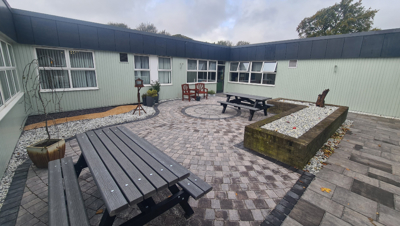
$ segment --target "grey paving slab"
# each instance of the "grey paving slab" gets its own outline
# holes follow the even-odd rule
[[[365,225],[370,226],[381,226],[383,225],[379,223],[374,220],[351,209],[346,207],[344,210],[343,215],[341,219],[346,222],[352,224],[350,225],[363,226]]]
[[[337,187],[332,198],[332,200],[344,206],[366,215],[367,216],[375,220],[376,220],[377,216],[377,206],[378,206],[377,202],[371,200],[360,195],[354,193],[346,189],[339,187]]]
[[[282,224],[282,226],[302,226],[304,225],[300,223],[295,220],[289,216],[288,216]]]
[[[337,217],[341,217],[343,212],[344,206],[337,203],[328,198],[325,197],[309,189],[303,194],[303,195],[301,199],[303,199],[307,201],[332,214],[336,216]]]
[[[353,178],[349,177],[346,176],[325,168],[322,168],[320,172],[318,173],[317,173],[316,177],[330,182],[341,187],[348,189],[350,189],[353,181]]]
[[[338,226],[336,225],[345,226],[350,226],[352,225],[344,221],[339,218],[332,215],[333,214],[325,213],[325,214],[322,220],[320,225],[323,226]]]
[[[320,224],[323,217],[325,213],[326,212],[317,206],[306,201],[302,199],[300,199],[292,211],[291,211],[289,216],[293,219],[300,223],[304,225],[311,226],[317,226]]]
[[[392,209],[383,205],[380,205],[380,209],[379,216],[380,214],[379,222],[386,225],[400,225],[400,212]]]
[[[373,200],[381,204],[385,205],[389,207],[394,208],[394,194],[377,187],[371,185],[358,180],[354,180],[351,190],[351,191],[355,193],[363,196],[371,200]]]

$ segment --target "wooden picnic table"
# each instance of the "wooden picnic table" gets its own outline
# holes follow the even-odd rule
[[[264,115],[267,116],[267,110],[269,107],[273,107],[275,105],[267,104],[266,101],[273,98],[260,96],[246,94],[229,92],[223,94],[227,96],[227,97],[226,101],[218,101],[223,107],[222,113],[226,113],[225,112],[227,105],[230,105],[236,107],[240,110],[241,108],[245,108],[250,110],[249,122],[250,121],[251,121],[254,115],[255,110],[256,111],[262,110],[264,111]],[[235,97],[232,100],[231,97]]]
[[[179,203],[185,211],[185,216],[189,217],[194,213],[188,202],[189,196],[198,199],[213,188],[167,155],[145,140],[139,137],[124,126],[116,126],[118,127],[105,128],[76,135],[82,153],[78,161],[75,165],[75,170],[78,177],[83,168],[89,167],[91,173],[103,199],[106,207],[100,225],[112,225],[117,214],[131,205],[137,204],[142,213],[122,225],[143,225]],[[161,191],[168,188],[171,191],[172,195],[156,205],[152,196]],[[177,187],[177,183],[182,190]]]

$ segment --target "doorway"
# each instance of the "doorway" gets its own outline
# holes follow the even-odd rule
[[[217,93],[222,93],[224,90],[224,79],[225,65],[218,65],[217,72]]]

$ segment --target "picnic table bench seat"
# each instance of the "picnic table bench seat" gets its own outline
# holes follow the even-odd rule
[[[84,204],[84,202],[79,185],[75,171],[74,164],[71,157],[50,161],[48,165],[48,186],[49,184],[48,193],[49,225],[60,226],[90,226],[89,222]]]
[[[254,107],[250,104],[239,102],[238,103],[225,101],[218,101],[216,102],[220,103],[223,107],[222,113],[225,113],[227,105],[230,105],[236,107],[240,110],[242,108],[249,109],[250,111],[249,121],[251,121],[253,117],[255,111],[265,110],[271,107],[274,107],[274,105],[270,104],[266,104],[263,106],[258,105],[260,104],[255,104],[259,107]]]

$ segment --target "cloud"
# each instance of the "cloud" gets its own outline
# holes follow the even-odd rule
[[[159,30],[165,30],[172,34],[182,34],[200,41],[215,42],[219,40],[229,40],[235,43],[241,40],[256,43],[293,39],[299,38],[295,28],[303,18],[311,16],[321,9],[330,6],[341,0],[309,0],[305,1],[291,0],[172,0],[120,0],[116,1],[102,0],[73,0],[65,1],[35,0],[33,5],[31,0],[8,0],[9,4],[14,8],[88,21],[100,23],[116,22],[125,23],[133,29],[143,22],[154,23]],[[382,1],[364,0],[363,5],[367,8],[380,9],[375,18],[374,26],[383,29],[400,28],[400,21],[395,19],[400,5],[399,0],[388,0]]]

